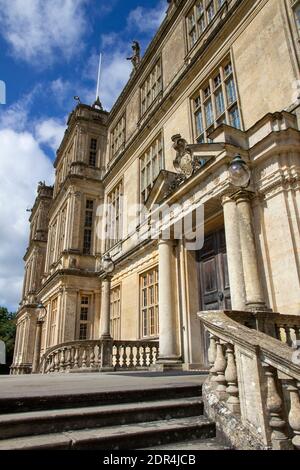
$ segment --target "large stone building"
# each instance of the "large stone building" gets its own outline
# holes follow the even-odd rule
[[[198,311],[217,310],[276,312],[292,315],[300,315],[300,200],[299,195],[300,155],[300,82],[299,67],[300,1],[294,0],[169,0],[165,19],[142,58],[135,49],[133,73],[111,111],[105,112],[98,101],[92,106],[78,104],[69,117],[67,130],[55,159],[56,178],[53,188],[40,184],[30,219],[30,241],[25,257],[24,289],[17,317],[17,336],[12,373],[37,372],[58,345],[64,352],[70,344],[92,345],[102,337],[104,346],[114,341],[160,344],[156,367],[203,368],[206,364],[206,336],[197,315]],[[201,215],[204,207],[204,224],[192,221],[199,237],[204,228],[204,244],[191,249],[189,235],[175,236],[180,221],[189,214]],[[241,156],[251,173],[251,184],[243,189],[236,186],[229,167],[236,155]],[[78,350],[63,358],[62,364],[50,363],[50,370],[58,370],[66,360],[69,368],[80,361],[95,366],[95,355],[80,357]],[[144,235],[154,217],[155,222],[151,237]],[[102,366],[111,366],[103,347]],[[146,205],[147,212],[136,215],[140,204]],[[169,219],[170,237],[163,236]],[[166,207],[172,207],[167,217],[163,214]]]

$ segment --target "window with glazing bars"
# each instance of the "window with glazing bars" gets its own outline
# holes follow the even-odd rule
[[[117,243],[121,239],[122,227],[122,213],[121,215],[122,207],[122,183],[119,183],[109,194],[107,198],[107,212],[106,235],[106,249],[109,249]]]
[[[58,298],[56,298],[52,301],[51,306],[50,325],[50,329],[49,346],[51,346],[55,345],[56,333],[57,316],[58,304]]]
[[[80,307],[80,311],[79,332],[79,338],[80,340],[84,340],[88,339],[89,318],[90,298],[89,296],[81,296]]]
[[[115,156],[120,150],[120,149],[124,148],[125,142],[125,117],[123,116],[118,122],[111,133],[111,138],[110,136],[111,144],[111,158]]]
[[[111,296],[110,319],[110,333],[113,339],[118,340],[122,339],[121,338],[121,288],[119,285],[111,290]]]
[[[159,330],[158,305],[158,267],[148,271],[140,276],[141,302],[141,337],[154,337],[158,336]]]
[[[155,65],[151,72],[143,84],[141,88],[141,114],[142,116],[155,100],[161,91],[162,89],[162,73],[161,60],[159,59]]]
[[[164,166],[164,161],[163,142],[162,133],[151,145],[140,159],[140,174],[141,196],[141,202],[143,203],[146,201],[154,182],[158,175],[160,171]]]
[[[97,152],[98,140],[94,138],[91,138],[90,142],[89,159],[89,165],[95,167],[96,165],[97,156]]]
[[[236,86],[234,78],[232,66],[230,60],[222,66],[207,80],[194,97],[192,101],[196,139],[198,143],[203,143],[209,141],[208,135],[220,124],[225,123],[240,130],[241,126],[240,113],[237,98]]]
[[[194,5],[189,14],[187,18],[187,24],[188,38],[189,50],[193,47],[207,27],[210,24],[217,12],[222,6],[225,2],[225,0],[198,0]]]
[[[87,200],[86,203],[85,215],[84,224],[83,248],[83,252],[86,256],[87,255],[91,254],[92,243],[93,223],[94,205],[94,201],[92,200]]]

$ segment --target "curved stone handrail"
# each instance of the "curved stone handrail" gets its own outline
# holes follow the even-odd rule
[[[42,356],[40,369],[42,373],[61,372],[67,372],[73,369],[98,368],[100,364],[101,348],[101,340],[78,340],[76,341],[72,341],[60,344],[52,347]]]
[[[210,344],[208,352],[208,359],[211,366],[210,370],[209,385],[220,401],[224,402],[232,413],[240,416],[242,424],[254,433],[266,448],[281,449],[300,449],[300,399],[299,395],[300,377],[300,351],[292,348],[277,339],[262,332],[250,328],[234,320],[234,312],[220,311],[199,312],[200,320],[210,335]],[[273,313],[268,313],[273,322]]]

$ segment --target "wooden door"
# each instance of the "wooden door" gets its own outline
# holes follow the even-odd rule
[[[197,257],[199,264],[200,280],[201,310],[216,310],[231,309],[230,288],[229,283],[227,259],[226,249],[225,234],[224,229],[206,236],[203,248],[197,253]]]

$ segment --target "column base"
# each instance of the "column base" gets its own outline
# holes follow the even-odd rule
[[[154,364],[150,366],[150,371],[158,372],[162,372],[175,370],[182,371],[183,369],[183,365],[182,361],[178,358],[161,358]]]
[[[256,313],[263,312],[263,313],[268,312],[272,312],[272,309],[266,306],[267,305],[263,302],[246,302],[246,311],[248,311]]]

